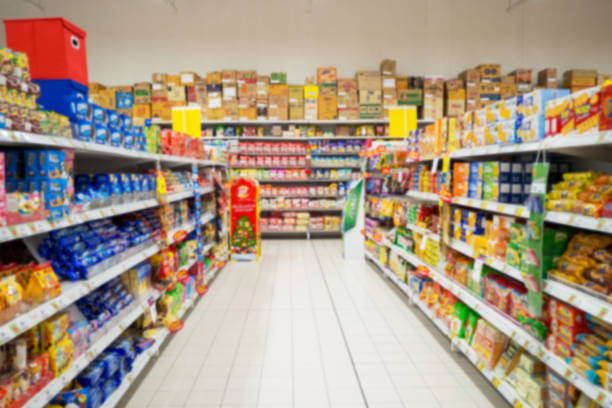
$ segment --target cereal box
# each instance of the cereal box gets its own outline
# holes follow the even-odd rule
[[[598,130],[599,126],[599,117],[601,105],[600,102],[601,87],[592,87],[572,94],[574,108],[575,126],[577,134],[583,134],[593,130]]]

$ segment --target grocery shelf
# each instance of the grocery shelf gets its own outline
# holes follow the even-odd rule
[[[309,152],[310,157],[311,156],[323,157],[330,156],[355,156],[359,155],[359,152],[312,152],[313,151]]]
[[[611,310],[612,304],[608,301],[604,300],[579,289],[573,287],[568,284],[566,284],[550,278],[545,280],[544,285],[544,292],[571,305],[603,320],[612,325],[612,315]]]
[[[143,152],[89,142],[80,141],[76,139],[46,135],[42,135],[25,132],[0,129],[0,145],[5,145],[13,147],[31,148],[38,147],[46,147],[65,148],[74,150],[78,154],[82,154],[90,156],[107,157],[113,157],[138,160],[139,161],[157,161],[170,164],[196,164],[200,166],[208,166],[217,164],[216,162],[205,160],[197,160],[193,158]]]
[[[260,196],[260,198],[266,199],[289,198],[315,199],[336,198],[336,199],[340,198],[344,198],[346,196],[336,195],[306,195],[308,196],[298,195],[285,194],[281,195],[264,195]]]
[[[487,257],[483,259],[483,263],[523,283],[523,279],[521,271],[517,268],[513,267],[498,259],[491,257]],[[464,254],[465,255],[476,259],[474,253],[473,248],[464,242],[453,239],[451,239],[449,243],[450,247]]]
[[[108,207],[90,210],[80,213],[70,215],[62,219],[54,220],[43,220],[3,227],[0,227],[0,243],[32,236],[80,224],[91,221],[115,216],[138,211],[158,206],[161,203],[156,199],[148,199],[146,200],[138,201],[115,205]],[[173,202],[193,197],[193,191],[187,191],[167,195],[167,202]]]
[[[308,230],[300,231],[284,231],[264,230],[260,230],[261,234],[264,235],[302,235],[307,234],[310,232]]]
[[[397,141],[401,141],[405,139],[395,137],[371,135],[367,136],[353,135],[355,136],[341,135],[313,136],[286,136],[266,135],[264,136],[222,136],[204,137],[203,140],[216,141],[281,141],[302,142],[336,140],[378,140]]]
[[[315,169],[358,169],[361,167],[358,165],[311,165],[310,168]]]
[[[245,156],[290,156],[288,157],[295,156],[299,156],[303,157],[307,155],[307,153],[305,152],[287,153],[280,152],[282,153],[266,152],[246,152],[234,151],[230,151],[229,154],[235,154]]]
[[[432,310],[426,306],[424,302],[410,290],[409,286],[404,282],[394,273],[378,261],[370,253],[365,252],[366,257],[370,260],[413,302],[435,325],[450,341],[460,352],[464,354],[467,358],[496,389],[501,393],[503,397],[515,407],[529,408],[530,406],[518,396],[516,391],[512,386],[501,380],[490,370],[486,368],[483,363],[479,361],[478,357],[474,350],[462,339],[452,338],[449,328],[438,318],[434,314]]]
[[[262,207],[260,211],[273,212],[339,212],[344,210],[340,207],[334,208],[310,208],[312,207],[304,208],[282,208],[278,209],[272,208],[267,208]]]
[[[100,329],[93,335],[94,339],[86,351],[71,364],[62,374],[51,381],[24,405],[25,408],[39,408],[43,407],[50,402],[53,397],[59,393],[90,363],[114,341],[148,308],[161,296],[160,292],[153,290],[139,298],[139,300],[115,317],[104,327]]]
[[[345,182],[349,182],[354,180],[350,178],[336,179],[316,179],[312,178],[310,179],[257,179],[258,182],[263,183],[319,183],[326,182],[324,183]]]
[[[252,166],[243,166],[237,165],[239,166],[230,166],[231,169],[301,169],[305,170],[309,168],[311,167],[306,165],[301,166],[297,166],[279,165],[262,166],[258,165]]]
[[[439,201],[439,197],[438,194],[434,193],[423,192],[417,191],[407,191],[406,196],[424,201],[437,202]]]
[[[345,120],[341,119],[329,120],[277,120],[273,119],[249,120],[231,119],[229,120],[206,120],[202,121],[202,125],[207,126],[232,124],[243,125],[258,125],[291,124],[316,125],[353,125],[376,124],[389,124],[389,119],[365,119]],[[167,125],[171,125],[173,121],[169,120],[152,119],[152,124]],[[435,121],[427,119],[420,119],[416,122],[420,125],[432,124]]]
[[[419,227],[415,225],[410,224],[406,224],[405,227],[428,238],[438,242],[440,241],[440,237],[439,234],[430,231],[424,228]]]
[[[450,153],[450,158],[465,158],[506,154],[510,154],[531,153],[541,151],[547,151],[565,153],[574,153],[580,149],[599,149],[612,145],[612,131],[593,131],[582,135],[577,135],[573,133],[563,136],[561,135],[534,142],[504,145],[491,145],[457,150]]]
[[[612,219],[608,218],[596,218],[573,213],[551,211],[547,211],[544,218],[546,222],[570,226],[577,228],[612,234]],[[511,204],[507,204],[490,201],[486,201],[461,197],[453,197],[452,203],[458,205],[499,213],[524,218],[529,218],[529,211],[526,206]]]

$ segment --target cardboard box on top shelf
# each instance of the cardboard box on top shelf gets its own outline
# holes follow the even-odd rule
[[[398,89],[397,91],[398,105],[421,105],[423,102],[423,91],[420,89]]]
[[[397,90],[389,91],[388,90],[383,93],[382,101],[384,106],[397,106],[398,104]]]
[[[458,78],[447,80],[445,82],[445,89],[447,92],[449,91],[453,91],[464,88],[464,83],[462,79]]]
[[[268,115],[269,119],[278,120],[288,120],[288,96],[280,95],[269,95]]]
[[[237,72],[236,70],[222,70],[221,73],[221,83],[225,86],[226,84],[236,86]]]
[[[239,107],[239,119],[244,120],[256,120],[257,118],[257,108],[255,107],[251,107],[243,108]]]
[[[337,94],[320,94],[318,100],[318,119],[323,120],[330,120],[337,119]]]
[[[242,97],[238,98],[238,106],[239,108],[243,108],[256,107],[256,98],[252,97]]]
[[[175,86],[180,86],[180,75],[167,75],[167,85],[168,87]]]
[[[477,67],[479,71],[480,78],[480,82],[501,82],[501,64],[482,64]]]
[[[106,109],[116,109],[116,91],[113,89],[104,89],[99,91],[95,94],[89,96],[94,98],[94,102]]]
[[[463,80],[466,85],[466,87],[471,86],[477,86],[480,81],[480,70],[478,69],[469,69],[465,70],[459,74],[459,78]]]
[[[530,84],[520,83],[516,85],[517,93],[517,95],[521,95],[532,91],[535,88]]]
[[[517,83],[515,77],[511,75],[505,75],[501,77],[500,83],[505,84],[515,84]]]
[[[292,105],[303,105],[304,95],[304,87],[301,85],[289,85],[289,104]]]
[[[509,76],[512,76],[515,80],[516,83],[527,83],[531,84],[533,80],[532,76],[533,70],[531,69],[516,69],[510,73]]]
[[[287,84],[287,73],[285,72],[271,72],[270,77],[270,84]]]
[[[379,119],[383,117],[383,108],[382,104],[359,104],[359,119]]]
[[[115,91],[115,105],[116,109],[121,109],[129,111],[125,114],[131,115],[131,111],[133,106],[133,94],[131,86],[115,86],[110,88]]]
[[[443,117],[444,113],[444,108],[443,97],[433,94],[429,94],[425,93],[423,100],[423,107],[422,109],[423,113],[422,117],[425,119],[437,119]]]
[[[307,120],[316,120],[318,117],[318,99],[306,98],[304,101],[304,118]]]
[[[349,90],[345,91],[338,91],[338,108],[354,108],[358,107],[359,103],[358,92],[357,90]]]
[[[546,68],[539,71],[537,77],[537,85],[540,87],[554,89],[558,88],[557,72],[557,68]]]
[[[145,118],[150,118],[152,113],[152,109],[151,104],[134,104],[132,111],[133,112],[132,116],[134,117]]]
[[[564,87],[570,88],[571,87],[584,87],[595,86],[597,81],[597,70],[576,69],[572,69],[567,71],[563,75],[563,79]]]
[[[423,85],[424,94],[426,95],[431,94],[429,95],[443,96],[444,88],[444,79],[442,76],[432,75],[428,75],[424,77],[424,87]]]
[[[264,105],[258,105],[256,109],[257,109],[257,120],[267,120],[268,118],[268,107],[267,103]]]
[[[180,73],[180,77],[181,85],[186,86],[193,86],[200,78],[197,73],[196,73],[192,71],[181,71]]]
[[[171,120],[171,113],[172,107],[176,106],[180,103],[171,102],[167,101],[159,101],[151,103],[151,116],[158,119],[165,120]]]
[[[154,101],[167,101],[168,99],[168,88],[167,83],[163,82],[164,83],[156,82],[152,82],[151,87],[151,100]]]
[[[470,99],[474,100],[479,99],[480,92],[480,88],[479,84],[474,85],[466,86],[465,90],[466,92],[466,99],[470,100]]]
[[[247,83],[252,84],[256,84],[257,82],[257,74],[256,70],[241,70],[237,71],[237,77],[236,77],[238,85],[244,84]]]
[[[517,85],[513,83],[501,83],[500,86],[500,95],[501,99],[505,99],[513,97],[517,95]]]
[[[399,89],[408,89],[408,77],[398,77],[400,76],[396,77],[396,88]]]
[[[257,83],[246,82],[238,85],[238,97],[255,98],[257,97]]]
[[[230,101],[236,100],[238,96],[236,83],[232,84],[234,85],[227,84],[223,84],[223,89],[222,94],[224,102],[225,101]]]
[[[359,104],[381,104],[382,102],[382,92],[379,90],[370,90],[368,91],[364,90],[360,90],[359,93]]]
[[[106,88],[106,86],[100,83],[93,82],[89,82],[88,88],[89,92],[89,94],[95,94],[99,93],[99,91],[107,89]]]
[[[392,76],[383,76],[382,79],[382,85],[383,91],[395,91],[396,89],[396,77]]]
[[[316,85],[305,85],[304,88],[304,99],[317,99],[319,95],[319,87]]]
[[[408,82],[408,86],[407,89],[423,89],[424,85],[424,78],[419,76],[408,76],[407,78]]]
[[[238,120],[239,110],[237,102],[228,102],[223,104],[223,120]]]
[[[280,95],[285,96],[288,98],[289,94],[289,86],[286,84],[270,84],[269,89],[269,95],[272,96],[276,96]]]
[[[152,87],[151,83],[147,82],[140,82],[133,85],[134,102],[136,104],[147,104],[151,103],[151,91]]]
[[[183,86],[171,86],[169,87],[168,96],[168,101],[173,102],[185,102],[186,100],[186,88]]]
[[[161,84],[165,86],[167,86],[168,73],[153,73],[151,82],[154,84]]]
[[[598,74],[597,79],[597,86],[603,86],[606,82],[607,81],[612,81],[612,74]]]
[[[210,122],[214,120],[219,121],[224,120],[224,109],[222,108],[216,108],[212,109],[210,107],[207,111],[207,118]]]
[[[458,88],[460,89],[452,90],[448,90],[447,93],[447,99],[450,100],[460,100],[465,101],[466,97],[466,92],[464,88]]]
[[[195,103],[196,101],[196,97],[195,86],[187,86],[185,87],[186,91],[186,100],[189,104],[191,102]]]
[[[381,76],[391,76],[395,77],[396,75],[396,60],[387,59],[383,59],[380,64],[379,67],[380,72]]]
[[[381,77],[378,71],[358,71],[356,75],[357,76],[358,90],[381,90]]]
[[[359,108],[357,107],[348,107],[346,108],[339,108],[338,111],[338,119],[345,120],[358,120],[359,118]]]
[[[206,83],[210,85],[211,84],[222,84],[222,73],[219,71],[213,71],[211,72],[207,72],[206,77]]]
[[[337,85],[335,84],[323,84],[319,85],[319,95],[337,95]]]
[[[445,111],[446,116],[457,117],[462,116],[465,112],[465,103],[466,105],[465,99],[454,99],[456,100],[447,99],[445,103],[446,103],[446,107]]]
[[[338,80],[337,75],[337,71],[336,67],[318,67],[317,70],[317,84],[321,85],[324,84],[336,84]]]
[[[305,109],[303,104],[298,106],[296,105],[290,105],[289,108],[289,119],[292,120],[302,120],[304,119]]]
[[[480,108],[480,102],[479,98],[475,99],[466,99],[466,111],[472,111],[476,110]]]
[[[338,81],[338,93],[345,91],[353,90],[357,91],[357,80],[353,78],[339,78]]]

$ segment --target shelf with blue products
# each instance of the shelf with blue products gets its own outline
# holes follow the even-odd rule
[[[345,119],[325,120],[306,120],[302,119],[288,120],[262,119],[256,120],[243,120],[239,119],[231,120],[206,120],[202,121],[202,126],[231,125],[259,125],[263,126],[268,125],[291,125],[351,125],[381,125],[388,124],[389,120],[385,118],[383,119],[359,119],[349,120]],[[152,119],[150,123],[166,126],[172,125],[172,121],[156,119]],[[416,122],[420,125],[425,125],[433,123],[433,120],[424,119],[420,119]]]

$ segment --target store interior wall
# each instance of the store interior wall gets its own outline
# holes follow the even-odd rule
[[[397,59],[399,75],[439,74],[450,77],[479,63],[501,63],[504,74],[517,67],[535,68],[556,67],[560,73],[569,68],[590,68],[612,74],[612,55],[610,51],[612,0],[253,0],[0,0],[0,15],[4,19],[62,16],[86,30],[90,80],[112,85],[148,80],[152,72],[175,72],[193,70],[199,73],[226,68],[256,69],[260,72],[287,71],[291,83],[303,83],[305,76],[314,75],[317,66],[338,66],[340,76],[352,76],[358,69],[377,69],[379,61],[385,57]],[[5,45],[4,29],[0,31],[0,45]],[[518,4],[508,11],[509,4]]]

